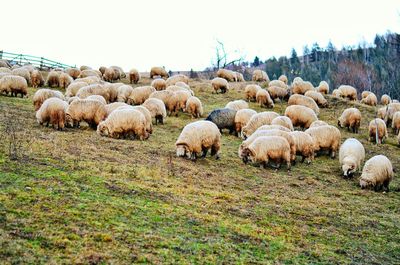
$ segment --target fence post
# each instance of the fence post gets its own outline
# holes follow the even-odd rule
[[[0,59],[2,59],[3,55],[3,50],[1,50],[0,53]]]
[[[43,57],[41,57],[40,65],[40,69],[43,70]]]

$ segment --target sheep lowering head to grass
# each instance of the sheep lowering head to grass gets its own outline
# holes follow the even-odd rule
[[[216,74],[216,75],[218,78],[222,78],[226,80],[228,82],[235,82],[236,80],[236,75],[233,71],[225,69],[219,69]]]
[[[299,80],[292,82],[292,93],[295,94],[299,94],[303,95],[308,91],[313,91],[315,90],[311,82],[307,81]]]
[[[211,112],[206,119],[206,120],[215,123],[218,128],[222,133],[222,129],[229,129],[229,133],[233,133],[235,130],[235,118],[237,111],[232,109],[226,108],[222,108],[220,109],[216,109]]]
[[[243,100],[233,100],[235,101],[231,101],[226,104],[225,108],[228,108],[233,109],[239,111],[237,110],[244,109],[248,109],[249,107],[248,103]]]
[[[262,70],[257,70],[259,69],[255,70],[254,69],[252,76],[252,81],[261,82],[269,82],[270,80],[266,72]]]
[[[296,154],[303,156],[301,161],[302,163],[306,160],[307,164],[309,164],[314,160],[315,144],[313,138],[308,134],[304,132],[300,131],[294,131],[289,133],[292,137],[294,141],[296,148]]]
[[[288,101],[288,106],[297,105],[301,105],[307,107],[311,109],[315,112],[316,115],[319,115],[320,110],[316,102],[311,98],[303,95],[298,94],[295,94],[291,95]]]
[[[287,107],[284,115],[290,118],[294,127],[299,127],[307,129],[314,121],[318,120],[318,118],[313,110],[305,106],[301,105],[293,105]]]
[[[278,116],[271,121],[271,125],[279,125],[287,128],[291,131],[293,131],[294,130],[292,122],[289,117],[283,116]]]
[[[137,84],[139,82],[140,78],[140,74],[137,69],[134,69],[134,68],[129,71],[129,79],[131,84]]]
[[[329,94],[329,84],[325,81],[321,81],[319,84],[318,88],[317,86],[317,91],[322,94]]]
[[[111,112],[119,108],[120,107],[124,107],[131,106],[123,102],[112,102],[114,103],[110,103],[106,105],[105,104],[105,108],[107,113],[107,118],[111,113]]]
[[[338,89],[340,96],[344,98],[352,101],[356,101],[357,99],[357,91],[354,87],[347,85],[340,85]]]
[[[53,70],[54,71],[49,72],[48,76],[47,77],[46,83],[48,87],[52,88],[59,87],[60,80],[59,79],[61,73]]]
[[[72,83],[73,79],[71,76],[66,73],[61,73],[59,77],[59,87],[65,89]]]
[[[37,88],[40,87],[44,85],[44,79],[40,71],[36,70],[34,70],[31,74],[31,80],[32,86],[33,88]]]
[[[28,85],[26,79],[20,76],[8,75],[1,77],[0,82],[0,93],[5,93],[7,96],[9,92],[11,95],[17,97],[19,93],[21,96],[21,98],[27,94]]]
[[[362,116],[360,111],[356,108],[348,108],[343,111],[342,115],[338,118],[338,126],[347,128],[349,130],[351,129],[353,133],[357,133],[361,123],[361,118]]]
[[[78,97],[82,99],[84,99],[91,95],[98,95],[103,96],[107,103],[110,102],[110,95],[108,90],[103,88],[105,87],[104,86],[100,84],[93,84],[91,85],[90,85],[80,88],[76,95]]]
[[[155,124],[157,125],[158,121],[159,122],[162,124],[164,124],[164,120],[166,117],[167,116],[166,109],[165,105],[163,101],[157,98],[148,98],[142,105],[145,107],[150,111],[152,118],[155,118]]]
[[[381,101],[380,99],[381,104],[386,106],[387,105],[391,102],[391,99],[389,95],[385,94],[384,93],[381,97]]]
[[[73,101],[68,107],[66,114],[66,118],[67,124],[77,128],[80,126],[80,121],[85,121],[90,127],[95,129],[99,123],[107,117],[107,112],[104,104],[96,100],[79,99]]]
[[[375,189],[375,191],[380,191],[378,190],[384,189],[385,191],[389,191],[389,185],[393,178],[394,178],[394,174],[392,164],[386,156],[382,155],[378,155],[371,158],[365,163],[360,180],[360,185],[362,189]]]
[[[199,155],[204,158],[211,147],[211,156],[215,156],[219,160],[219,152],[221,144],[221,135],[217,126],[213,122],[207,121],[197,121],[188,124],[184,127],[175,144],[176,148],[176,153],[178,157],[185,157],[189,159],[196,160]]]
[[[121,85],[123,86],[119,86],[117,90],[117,95],[118,93],[117,100],[119,102],[125,102],[125,103],[129,102],[129,98],[131,95],[133,91],[133,87],[132,87],[129,85]]]
[[[58,130],[63,130],[65,126],[66,118],[66,111],[68,107],[68,103],[59,98],[55,97],[52,97],[45,100],[36,113],[36,117],[37,121],[40,125],[46,124],[47,127],[51,123],[54,129],[57,127]]]
[[[341,166],[343,173],[344,177],[350,177],[358,170],[359,170],[365,158],[365,150],[362,144],[357,139],[353,138],[349,138],[340,146],[339,153],[339,162]]]
[[[155,76],[160,76],[162,78],[166,79],[170,76],[169,75],[166,70],[162,67],[152,67],[150,73],[150,78],[153,78]]]
[[[66,73],[74,79],[74,80],[78,78],[81,72],[79,69],[75,68],[68,68],[66,71]]]
[[[26,81],[29,86],[31,83],[31,78],[29,70],[23,67],[20,68],[17,68],[12,70],[12,75],[19,76],[23,77]]]
[[[152,81],[151,86],[153,86],[157,91],[164,90],[165,90],[167,86],[166,87],[166,82],[165,80],[161,78],[157,78]]]
[[[176,102],[174,99],[174,92],[166,90],[161,90],[163,91],[157,91],[152,93],[149,97],[150,98],[155,98],[159,99],[164,102],[166,109],[169,115],[172,115],[174,112],[176,108]]]
[[[247,109],[242,109],[238,110],[235,116],[234,122],[235,128],[235,130],[237,134],[237,136],[241,136],[242,128],[247,124],[251,117],[257,113],[255,110],[250,109],[246,108]]]
[[[367,95],[367,96],[360,101],[361,103],[372,106],[376,106],[378,104],[378,100],[375,94],[371,92]]]
[[[394,113],[391,126],[393,130],[394,134],[398,134],[400,130],[400,111],[398,111]]]
[[[177,74],[179,75],[174,75],[170,77],[166,80],[166,83],[167,87],[173,85],[174,85],[178,82],[182,82],[186,84],[190,83],[189,82],[189,78],[185,75],[181,74]]]
[[[339,146],[341,142],[341,135],[340,131],[336,127],[329,125],[324,125],[326,126],[321,126],[310,128],[305,131],[307,133],[313,138],[314,142],[314,147],[316,152],[321,151],[328,150],[330,154],[331,158],[335,158],[337,152],[339,148]]]
[[[149,98],[150,94],[151,94],[156,91],[154,87],[150,86],[143,86],[139,87],[134,87],[131,93],[128,97],[127,103],[129,104],[138,105],[142,104],[145,100]]]
[[[252,101],[256,101],[256,97],[257,93],[260,89],[263,89],[258,85],[252,84],[245,86],[245,92],[246,98],[249,102]]]
[[[281,100],[285,99],[286,100],[288,99],[290,94],[289,93],[289,88],[285,87],[275,86],[271,86],[267,87],[267,90],[270,95],[270,97],[274,100],[280,99]]]
[[[378,145],[379,144],[383,143],[384,139],[388,137],[387,128],[385,122],[381,119],[377,118],[372,120],[371,120],[369,124],[369,138],[371,142],[373,142],[377,140]]]
[[[280,76],[279,76],[278,80],[282,81],[283,82],[287,85],[288,83],[288,79],[286,75],[282,75]]]
[[[263,125],[270,125],[273,119],[279,116],[279,114],[275,112],[269,111],[264,111],[266,112],[261,112],[256,114],[252,116],[247,124],[242,129],[242,138],[246,139],[248,137],[253,133],[260,127]]]
[[[256,94],[256,101],[260,106],[261,107],[273,108],[274,107],[274,103],[269,94],[267,90],[263,89],[259,89]]]
[[[41,106],[46,99],[54,97],[61,99],[62,100],[64,100],[64,98],[63,94],[59,91],[48,89],[38,89],[33,96],[33,103],[35,111],[38,111]]]
[[[215,93],[219,93],[218,92],[219,89],[223,95],[225,93],[229,90],[229,86],[228,81],[225,80],[225,79],[217,77],[218,78],[214,78],[211,82],[211,84]]]
[[[200,99],[194,96],[191,96],[187,99],[186,104],[186,112],[190,114],[192,118],[200,118],[203,114],[203,107],[201,102]]]
[[[316,102],[319,107],[323,107],[323,108],[328,106],[328,102],[325,98],[320,92],[315,92],[317,91],[309,90],[311,91],[307,91],[304,95],[312,99]]]

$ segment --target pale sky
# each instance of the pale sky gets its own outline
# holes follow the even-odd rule
[[[0,50],[41,56],[68,64],[87,65],[97,68],[101,66],[119,65],[126,71],[133,67],[143,72],[148,71],[153,66],[164,66],[169,70],[202,70],[210,65],[215,52],[216,39],[223,41],[233,60],[236,50],[251,61],[257,54],[263,61],[273,56],[289,55],[293,47],[301,54],[304,46],[317,42],[324,48],[330,39],[336,47],[355,45],[361,41],[372,42],[376,33],[382,34],[389,30],[400,33],[400,0],[362,1],[340,0],[333,1],[317,0],[290,1],[286,0],[272,1],[253,0],[239,1],[219,1],[215,0],[185,1],[172,0],[130,1],[117,0],[99,1],[74,0],[64,1],[32,1],[10,0],[2,2],[3,10],[1,17],[3,24],[0,33]]]

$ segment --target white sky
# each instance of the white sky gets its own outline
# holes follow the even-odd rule
[[[286,0],[273,1],[251,0],[242,1],[212,0],[190,1],[169,0],[133,1],[113,0],[104,1],[82,0],[56,1],[6,0],[2,4],[1,20],[4,22],[0,32],[0,50],[39,56],[69,64],[88,65],[94,67],[116,65],[122,66],[127,72],[132,66],[142,71],[149,71],[151,66],[160,65],[172,70],[201,70],[210,65],[217,39],[223,41],[228,52],[234,56],[234,51],[239,50],[251,62],[256,54],[263,60],[274,56],[289,55],[293,46],[301,55],[304,45],[318,42],[324,48],[330,39],[336,47],[340,48],[344,45],[354,45],[363,40],[372,42],[376,33],[384,34],[387,30],[400,33],[400,0],[362,1],[340,0],[333,1],[317,0],[290,1]]]

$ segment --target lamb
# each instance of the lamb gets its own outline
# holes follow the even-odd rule
[[[65,96],[67,97],[71,97],[76,96],[76,95],[80,88],[84,87],[88,85],[86,82],[74,81],[66,88]]]
[[[229,129],[230,134],[234,132],[235,130],[235,116],[237,112],[237,111],[232,109],[226,108],[222,108],[220,109],[216,109],[211,112],[205,120],[210,121],[217,125],[218,128],[221,132],[222,134],[222,129]]]
[[[131,84],[137,84],[139,81],[141,76],[140,75],[140,74],[137,69],[133,68],[129,71],[129,79]]]
[[[295,161],[296,157],[296,146],[293,138],[290,134],[289,132],[284,131],[277,129],[272,129],[270,130],[258,130],[255,132],[240,145],[239,150],[239,157],[243,159],[243,150],[248,147],[258,138],[264,136],[279,136],[285,138],[289,144],[290,148],[290,159],[291,161]]]
[[[260,89],[262,89],[259,85],[251,84],[249,86],[248,84],[245,88],[246,99],[250,102],[251,101],[256,101],[256,97],[257,93]]]
[[[155,118],[155,124],[157,125],[158,121],[159,122],[162,124],[164,124],[164,120],[166,117],[167,116],[166,109],[165,105],[163,101],[157,98],[148,98],[142,105],[145,107],[150,111],[152,118]]]
[[[368,97],[363,98],[361,101],[361,103],[372,106],[376,106],[378,104],[378,100],[375,94],[371,92],[366,96]]]
[[[374,188],[375,192],[380,190],[383,189],[389,192],[389,185],[391,181],[394,177],[394,173],[391,161],[386,156],[382,155],[378,155],[369,159],[364,165],[360,180],[360,185],[362,189],[370,189]]]
[[[271,121],[271,125],[279,125],[289,129],[291,131],[293,131],[294,130],[292,122],[288,117],[284,116],[278,116]]]
[[[31,78],[30,73],[26,68],[20,67],[22,68],[17,68],[12,70],[12,75],[19,76],[23,77],[26,81],[29,86],[31,83]]]
[[[131,86],[127,85],[123,85],[118,87],[118,92],[117,101],[120,102],[128,102],[129,98],[133,91],[133,88]]]
[[[266,88],[268,89],[267,90],[270,95],[270,96],[273,100],[280,99],[280,100],[284,99],[288,99],[289,97],[289,90],[288,88],[284,88],[276,86],[270,86]]]
[[[36,70],[34,70],[31,75],[31,83],[33,88],[35,88],[42,87],[44,84],[44,79],[40,71]]]
[[[270,160],[276,162],[279,169],[281,161],[286,162],[287,170],[290,170],[291,164],[290,155],[290,148],[289,144],[286,139],[280,136],[261,136],[256,139],[252,144],[243,150],[242,155],[242,159],[244,163],[248,163],[249,161],[253,163],[260,163],[261,167],[265,168]]]
[[[310,127],[311,123],[319,119],[317,117],[313,110],[307,107],[300,105],[291,105],[293,106],[288,106],[285,111],[284,115],[290,118],[292,122],[293,126],[298,127],[304,128],[306,129]]]
[[[188,124],[184,127],[175,144],[176,148],[176,153],[178,157],[186,157],[195,161],[200,153],[203,158],[205,157],[209,149],[211,148],[211,156],[215,156],[216,159],[219,159],[219,152],[221,144],[221,134],[217,126],[213,122],[207,121],[197,121]]]
[[[166,80],[166,83],[167,87],[173,85],[174,85],[178,82],[183,82],[187,84],[189,83],[189,78],[185,75],[181,74],[177,74],[179,75],[175,75],[170,77]]]
[[[218,78],[214,78],[211,82],[211,84],[215,92],[218,93],[218,89],[219,91],[220,89],[222,94],[226,93],[229,89],[229,86],[228,81],[222,78],[216,77]]]
[[[292,93],[295,94],[299,94],[303,95],[308,91],[313,91],[315,90],[311,82],[305,81],[300,80],[302,81],[297,80],[292,83]]]
[[[357,91],[354,87],[347,85],[340,85],[338,89],[339,92],[341,97],[346,98],[352,101],[356,101],[357,99]]]
[[[190,96],[187,100],[186,102],[186,106],[185,108],[187,112],[188,113],[190,114],[192,118],[200,118],[203,114],[203,107],[201,102],[200,99],[194,96]]]
[[[274,107],[274,103],[269,94],[267,91],[268,90],[260,89],[259,89],[256,94],[256,102],[259,103],[260,107],[266,106],[264,107],[272,108]]]
[[[219,69],[216,74],[217,78],[221,78],[224,79],[228,82],[232,82],[236,81],[236,75],[233,71],[225,69]]]
[[[128,97],[127,103],[129,104],[138,105],[142,104],[145,100],[149,98],[150,94],[156,91],[154,87],[150,86],[143,86],[134,88],[133,89],[131,93]]]
[[[248,137],[254,132],[261,126],[264,125],[270,125],[273,119],[279,116],[279,114],[275,112],[269,111],[265,111],[267,112],[261,112],[256,114],[252,116],[247,124],[242,129],[242,138],[246,139]]]
[[[11,96],[17,97],[19,93],[21,96],[21,98],[27,94],[28,85],[25,78],[24,78],[20,76],[9,75],[2,77],[0,80],[0,93],[4,93],[5,92],[8,96],[8,93],[11,93]]]
[[[126,107],[131,106],[123,102],[112,102],[114,103],[110,103],[106,105],[105,104],[106,114],[107,112],[107,117],[109,116],[111,112],[112,112],[120,107]]]
[[[174,94],[175,93],[170,91],[164,90],[160,91],[157,91],[152,93],[149,97],[150,98],[156,98],[161,100],[164,102],[166,109],[169,113],[170,116],[175,110],[176,106],[175,107],[176,103],[174,99],[173,100]]]
[[[315,112],[316,116],[317,114],[318,116],[320,111],[318,106],[315,101],[311,98],[298,94],[294,94],[289,98],[288,102],[288,106],[297,105],[301,105],[307,107],[311,109]]]
[[[62,93],[58,91],[49,89],[40,89],[36,91],[32,99],[35,111],[38,111],[41,106],[46,99],[54,97],[64,100],[64,97]]]
[[[146,119],[144,115],[139,111],[131,107],[127,108],[122,107],[115,110],[108,116],[106,120],[100,122],[97,128],[97,133],[101,136],[109,137],[118,139],[121,138],[135,139],[137,136],[141,141],[149,138],[149,134],[146,130]]]
[[[365,158],[365,150],[363,146],[357,139],[353,138],[349,138],[340,146],[339,153],[339,162],[341,166],[343,173],[344,177],[351,177],[359,169]]]
[[[326,125],[324,126],[320,126],[307,129],[305,132],[309,134],[313,139],[315,144],[314,147],[316,152],[325,150],[329,150],[331,158],[335,158],[336,154],[337,150],[338,151],[341,140],[341,135],[340,130],[335,127],[330,125]]]
[[[66,73],[61,73],[59,77],[59,87],[65,89],[67,87],[72,83],[73,79],[73,78]]]
[[[381,97],[381,101],[380,99],[381,104],[385,106],[386,105],[388,105],[391,101],[391,99],[389,95],[385,94],[384,93]]]
[[[46,83],[48,87],[52,88],[59,87],[59,82],[60,82],[59,78],[60,76],[60,72],[56,71],[52,70],[54,71],[49,72],[49,73],[47,77]]]
[[[174,94],[171,100],[172,103],[175,107],[174,111],[170,114],[172,115],[174,112],[176,116],[178,115],[178,111],[186,111],[186,103],[187,101],[191,96],[190,92],[182,90],[183,91],[178,91],[174,92]]]
[[[312,122],[310,126],[310,128],[315,127],[326,125],[330,125],[329,124],[321,120],[317,120],[313,122]]]
[[[311,91],[307,91],[304,95],[311,98],[316,102],[319,107],[326,107],[328,106],[328,102],[325,98],[320,92],[313,91],[309,90]]]
[[[77,79],[80,75],[81,71],[79,69],[75,68],[68,68],[66,71],[66,72],[69,76],[73,78],[73,80]]]
[[[296,149],[296,154],[302,156],[302,161],[301,159],[302,164],[307,158],[307,164],[310,164],[314,159],[314,154],[315,150],[314,145],[314,141],[312,137],[308,134],[304,132],[300,131],[294,131],[289,133],[292,137],[294,141]]]
[[[380,144],[383,143],[384,138],[386,138],[388,137],[387,128],[385,122],[381,119],[377,118],[372,120],[371,120],[369,124],[369,137],[371,142],[372,142],[377,140],[379,145]],[[378,139],[375,138],[377,137]]]
[[[161,78],[157,78],[152,81],[151,86],[152,86],[158,91],[167,89],[166,88],[166,84],[165,80]]]
[[[250,109],[246,108],[247,109],[243,109],[237,110],[234,121],[235,130],[237,134],[237,136],[241,135],[242,128],[247,124],[251,117],[257,113],[255,110]]]
[[[348,108],[343,111],[342,115],[338,118],[338,126],[342,128],[345,127],[349,130],[351,129],[353,133],[357,133],[361,123],[361,118],[362,116],[360,111],[356,108]]]
[[[160,76],[160,77],[165,79],[169,77],[169,75],[164,68],[160,67],[152,67],[150,73],[150,78],[153,78],[155,76]]]
[[[91,95],[98,95],[103,96],[107,103],[110,102],[110,95],[108,90],[104,89],[103,85],[97,84],[92,84],[94,85],[90,85],[80,88],[76,95],[78,97],[82,99],[84,99]]]
[[[266,72],[261,70],[257,70],[259,69],[255,70],[254,69],[252,77],[252,81],[259,82],[269,82],[269,78]]]
[[[45,100],[36,113],[36,117],[37,121],[40,125],[46,124],[47,127],[50,123],[54,129],[57,125],[57,130],[63,130],[65,126],[66,115],[66,111],[68,107],[68,103],[59,98],[55,97],[52,97]]]
[[[226,104],[225,108],[228,108],[233,109],[239,111],[237,110],[243,109],[247,109],[249,108],[248,103],[243,100],[233,100],[235,101],[231,101]]]
[[[398,134],[400,129],[400,111],[398,111],[394,113],[392,121],[392,127],[395,134]]]
[[[278,80],[282,81],[283,82],[287,85],[288,83],[288,79],[286,75],[282,75],[280,76],[279,76]]]
[[[79,129],[81,121],[85,121],[90,127],[95,129],[99,123],[107,117],[107,112],[104,104],[96,100],[79,99],[72,102],[67,109],[66,114],[66,120],[68,124]]]
[[[329,94],[329,84],[325,81],[321,81],[319,84],[318,88],[317,86],[317,91],[322,94]]]
[[[103,96],[99,95],[91,95],[85,98],[88,100],[96,100],[100,102],[105,105],[107,105],[107,103]]]

